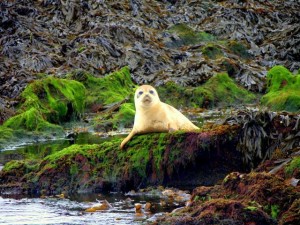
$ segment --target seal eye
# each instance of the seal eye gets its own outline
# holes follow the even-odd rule
[[[138,94],[141,95],[143,94],[143,91],[139,91]]]
[[[153,95],[154,95],[154,91],[152,90],[150,90],[149,93]]]

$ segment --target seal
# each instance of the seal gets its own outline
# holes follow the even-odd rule
[[[134,99],[135,101],[135,106],[136,110],[133,128],[127,137],[121,143],[120,147],[122,150],[125,145],[134,135],[138,134],[142,134],[156,132],[167,132],[179,130],[190,131],[200,129],[195,125],[179,111],[173,107],[165,103],[161,102],[157,92],[155,88],[149,85],[142,85],[136,90]]]

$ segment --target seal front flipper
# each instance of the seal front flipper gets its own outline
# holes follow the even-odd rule
[[[120,145],[120,149],[124,149],[123,148],[128,141],[136,134],[136,131],[133,129],[126,138],[122,141]]]

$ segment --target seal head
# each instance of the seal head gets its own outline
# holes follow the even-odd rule
[[[136,108],[140,108],[140,109],[144,108],[145,109],[150,108],[159,103],[160,101],[159,97],[156,90],[151,86],[149,85],[143,85],[136,90],[135,95],[135,104]]]

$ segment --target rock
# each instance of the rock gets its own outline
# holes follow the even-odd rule
[[[106,200],[103,200],[101,204],[94,205],[94,206],[85,210],[85,212],[94,212],[99,211],[108,210],[112,208],[113,208],[111,204]]]
[[[144,207],[144,209],[146,212],[150,212],[151,210],[152,204],[149,202],[147,202]]]

